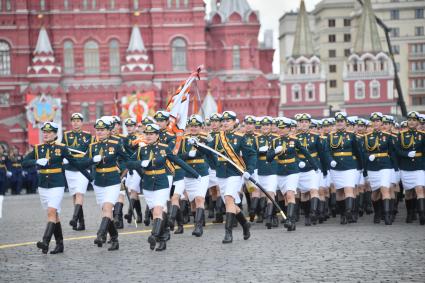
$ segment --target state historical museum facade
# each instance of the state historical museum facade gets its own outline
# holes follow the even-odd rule
[[[209,93],[222,108],[236,111],[241,117],[246,114],[276,116],[278,112],[279,96],[278,76],[272,74],[273,45],[257,41],[260,27],[258,12],[252,10],[245,0],[222,0],[215,4],[207,20],[203,0],[156,0],[126,1],[100,0],[10,1],[0,0],[0,141],[25,150],[38,133],[30,130],[45,120],[54,120],[60,123],[63,130],[69,129],[69,118],[72,112],[82,112],[86,117],[84,128],[91,130],[96,118],[103,115],[131,113],[131,100],[136,96],[153,110],[164,108],[168,99],[179,84],[199,65],[205,65],[201,80],[198,84],[201,100]]]

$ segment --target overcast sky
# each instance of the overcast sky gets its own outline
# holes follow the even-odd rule
[[[249,3],[254,10],[258,10],[260,14],[261,29],[259,38],[262,40],[263,36],[263,31],[266,29],[272,29],[274,32],[274,47],[276,50],[274,58],[273,68],[275,73],[279,73],[279,49],[278,38],[279,18],[286,12],[293,10],[297,10],[300,4],[300,0],[248,0]],[[307,11],[313,10],[315,4],[321,1],[319,0],[305,0]],[[204,0],[208,5],[212,1],[208,0]],[[209,11],[209,7],[207,8]]]

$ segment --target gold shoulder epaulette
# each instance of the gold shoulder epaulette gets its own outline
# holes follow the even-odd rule
[[[297,139],[297,136],[295,135],[289,135],[289,138],[293,139]]]
[[[244,136],[245,135],[239,132],[234,132],[234,135],[241,137],[242,137]]]
[[[168,147],[168,145],[163,143],[158,143],[158,145],[166,147]]]
[[[66,146],[66,145],[60,142],[57,142],[54,144],[62,146]]]
[[[396,137],[397,137],[395,134],[384,131],[381,132],[391,136]]]
[[[120,143],[116,140],[110,140],[107,142],[113,143],[111,144],[116,144]]]

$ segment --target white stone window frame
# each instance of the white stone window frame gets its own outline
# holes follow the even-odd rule
[[[370,93],[370,98],[373,99],[379,99],[381,96],[381,92],[380,94],[381,87],[379,81],[375,80],[374,80],[369,83]],[[377,89],[377,94],[379,95],[374,95],[374,90]]]
[[[315,88],[313,84],[311,83],[309,83],[305,85],[305,101],[310,101],[308,102],[315,101],[316,96],[315,95]],[[312,93],[312,98],[309,98],[309,94],[310,90]]]
[[[361,100],[366,98],[365,89],[365,83],[362,81],[356,81],[354,85],[354,91],[355,99],[357,100]],[[362,95],[360,96],[358,91],[361,86],[362,90]]]
[[[291,98],[293,102],[298,102],[302,101],[302,87],[298,84],[294,84],[293,86],[292,84],[291,91]],[[298,91],[298,100],[295,95],[296,91]]]

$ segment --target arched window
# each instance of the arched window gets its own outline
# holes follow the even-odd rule
[[[186,66],[187,62],[186,61],[186,43],[184,39],[180,38],[177,38],[172,41],[172,60],[173,70],[176,71],[184,71],[187,69]]]
[[[358,61],[356,58],[353,62],[353,72],[357,72],[358,70]]]
[[[109,8],[112,10],[116,9],[115,8],[115,0],[110,0],[109,4],[110,2]]]
[[[11,0],[6,0],[6,11],[11,11],[12,9]]]
[[[82,102],[81,105],[81,114],[83,115],[84,119],[84,121],[89,122],[90,120],[89,103],[87,102]]]
[[[305,88],[306,97],[306,101],[313,101],[315,100],[315,96],[314,85],[310,83],[306,85]]]
[[[92,0],[92,5],[91,9],[95,10],[97,5],[96,0]]]
[[[374,80],[370,82],[370,98],[371,98],[375,99],[380,98],[380,83],[378,81]]]
[[[187,8],[189,4],[189,0],[184,0],[184,6]]]
[[[6,75],[10,75],[11,73],[10,54],[10,48],[8,44],[4,41],[0,41],[0,76]]]
[[[240,46],[234,44],[232,52],[233,64],[233,69],[238,70],[240,69],[241,65],[240,50]]]
[[[46,9],[45,0],[40,0],[40,9],[41,11],[45,11]]]
[[[357,81],[355,84],[355,99],[364,99],[365,97],[365,86],[364,82],[361,81]]]
[[[133,8],[134,10],[138,10],[139,8],[139,0],[133,0]]]
[[[88,0],[83,0],[83,4],[82,2],[83,6],[83,10],[87,10],[88,8]]]
[[[88,74],[98,74],[99,72],[99,51],[98,44],[94,41],[88,41],[84,46],[84,59],[85,73]]]
[[[64,0],[64,10],[68,10],[69,8],[69,0]]]
[[[300,66],[300,74],[305,74],[306,72],[306,68],[304,63],[301,63]]]
[[[74,73],[74,49],[73,42],[71,41],[66,41],[64,44],[64,73],[66,74],[70,74]]]
[[[119,73],[120,69],[120,59],[119,44],[117,40],[111,40],[109,44],[109,51],[110,69],[110,73],[115,74]]]
[[[292,86],[292,101],[294,102],[301,101],[301,86],[297,84]]]

